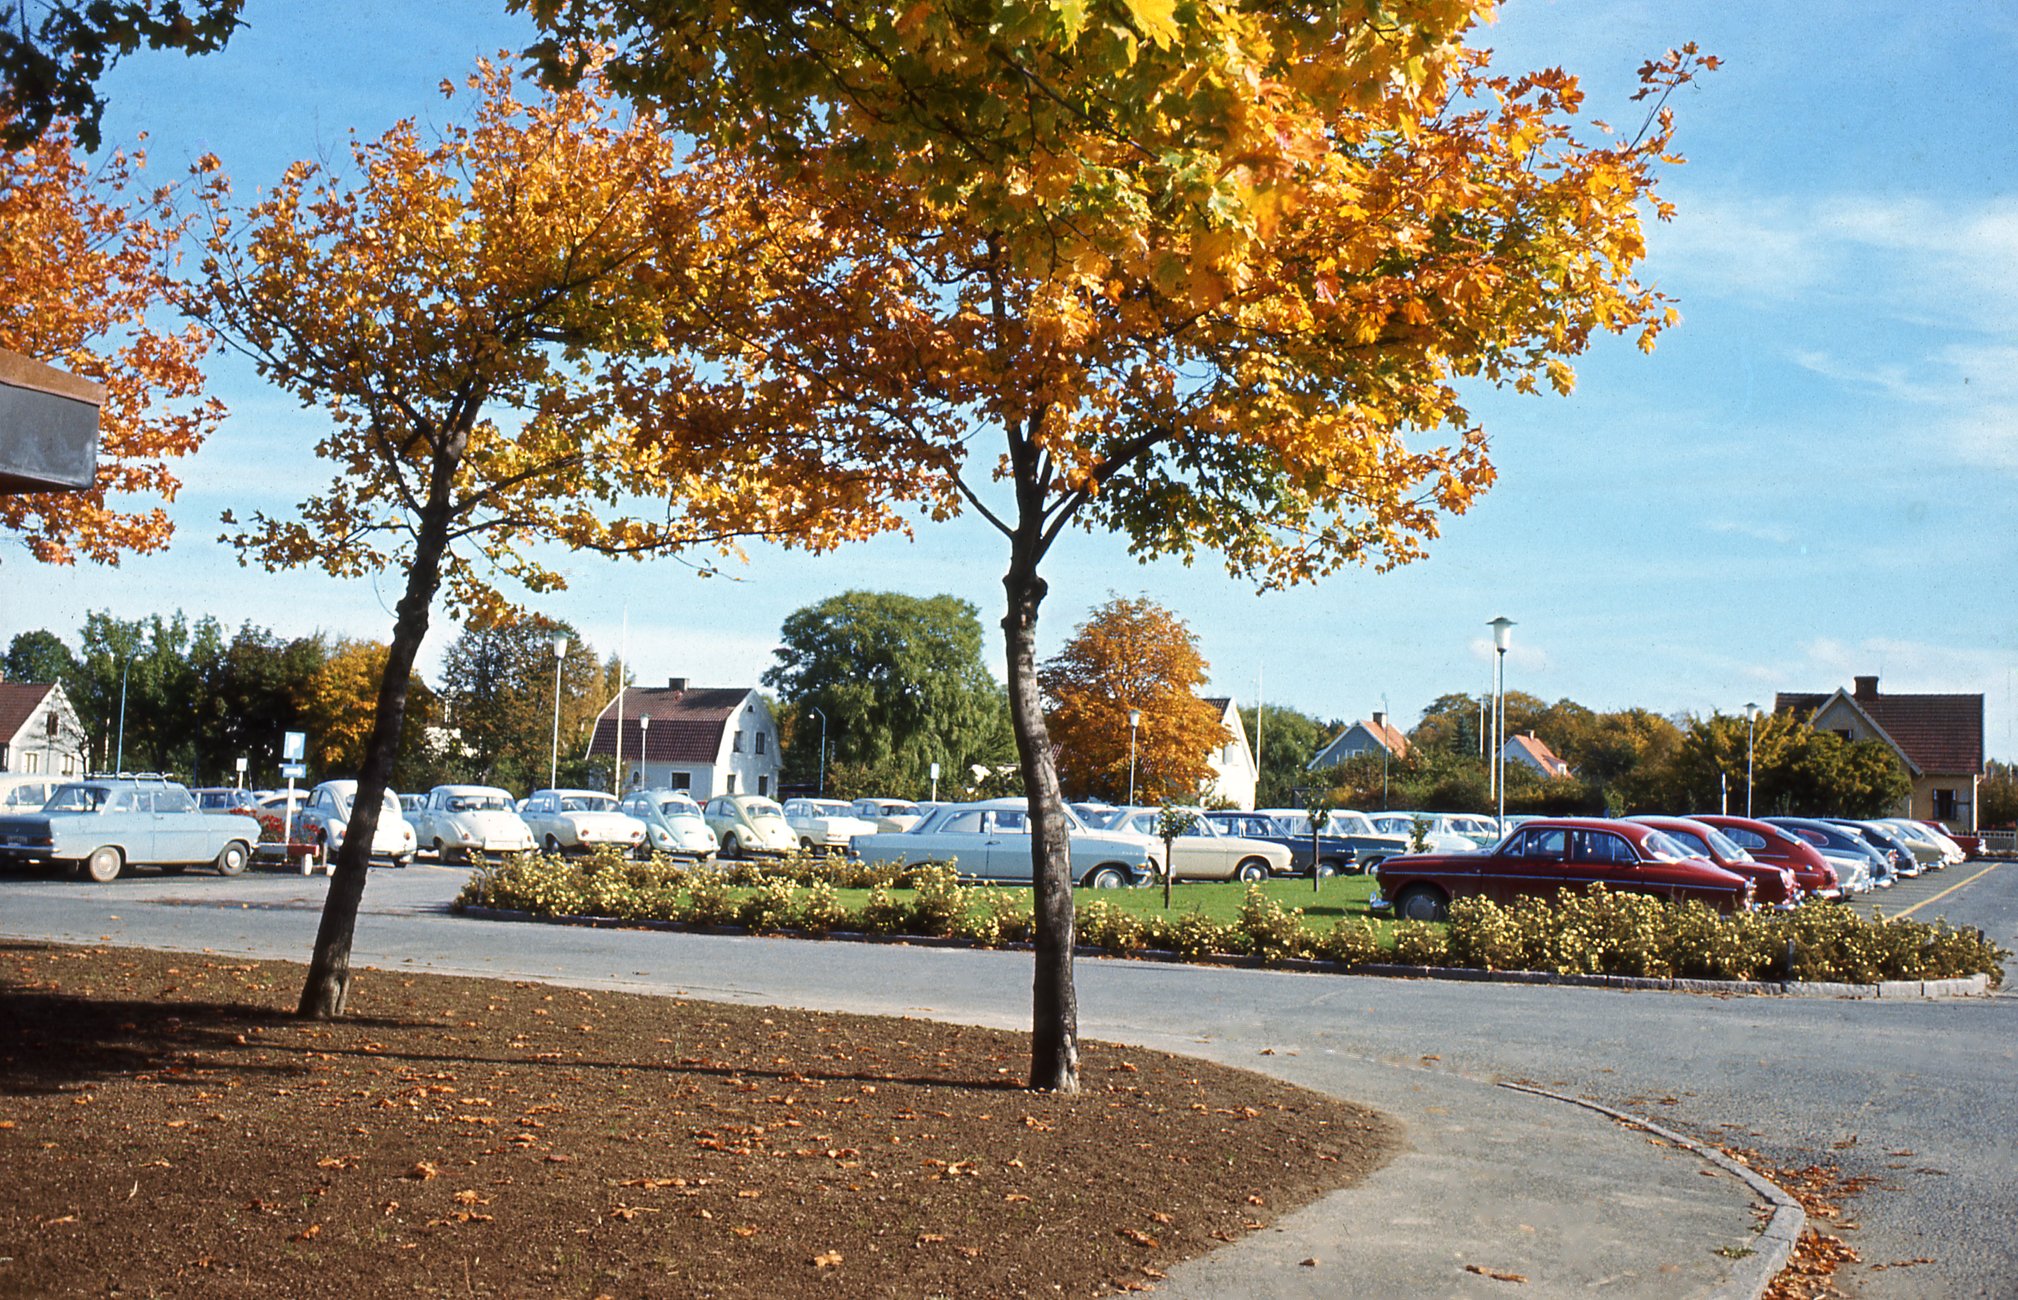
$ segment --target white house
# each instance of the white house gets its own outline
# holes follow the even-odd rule
[[[1217,708],[1227,732],[1226,742],[1209,756],[1208,761],[1213,773],[1207,794],[1229,802],[1238,809],[1250,811],[1254,808],[1258,779],[1258,765],[1235,704],[1231,698],[1208,697],[1205,702]]]
[[[1406,757],[1409,746],[1406,736],[1391,723],[1384,712],[1374,712],[1370,720],[1358,720],[1321,749],[1306,766],[1308,771],[1319,771],[1336,766],[1355,756],[1386,754],[1397,761]]]
[[[1504,744],[1502,762],[1506,765],[1522,764],[1549,780],[1571,776],[1571,768],[1531,732],[1510,736]]]
[[[83,774],[86,764],[84,728],[60,683],[22,683],[0,682],[0,772],[75,776]]]
[[[1984,697],[1980,694],[1918,694],[1880,693],[1877,675],[1853,677],[1853,689],[1826,694],[1781,692],[1776,696],[1775,711],[1794,714],[1816,729],[1833,731],[1847,741],[1875,740],[1893,749],[1913,782],[1909,806],[1897,810],[1914,818],[1936,820],[1965,831],[1978,830],[1978,794],[1984,767]]]
[[[778,727],[767,703],[753,688],[690,688],[685,678],[670,678],[666,688],[627,688],[598,714],[586,756],[609,756],[621,765],[622,787],[687,789],[698,802],[721,794],[748,793],[777,796],[780,764]]]

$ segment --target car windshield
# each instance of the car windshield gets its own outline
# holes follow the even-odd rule
[[[1753,861],[1749,852],[1717,828],[1709,827],[1707,833],[1707,837],[1711,846],[1724,859],[1734,861]]]
[[[1642,849],[1649,856],[1657,859],[1671,861],[1681,861],[1695,856],[1674,839],[1662,832],[1650,830],[1642,841]]]
[[[44,812],[94,812],[105,804],[111,793],[107,787],[77,784],[60,786],[43,806]]]
[[[690,816],[700,816],[700,808],[690,799],[679,797],[666,797],[656,801],[656,807],[661,815],[667,817]]]
[[[746,814],[753,819],[783,819],[783,812],[779,805],[768,800],[751,800],[744,805]]]

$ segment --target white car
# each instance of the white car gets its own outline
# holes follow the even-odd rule
[[[605,792],[580,789],[549,789],[536,791],[520,804],[518,813],[540,847],[551,853],[562,854],[573,851],[585,851],[608,846],[633,854],[641,849],[645,839],[645,826],[640,820],[620,812],[617,797]]]
[[[881,828],[876,821],[854,815],[850,804],[841,800],[810,798],[797,798],[785,802],[782,809],[784,816],[798,838],[801,847],[811,851],[837,848],[846,850],[856,837],[877,833]]]
[[[646,845],[650,850],[674,856],[693,857],[705,861],[714,857],[720,848],[698,805],[685,790],[654,789],[633,791],[624,798],[618,809],[643,823],[646,828]]]
[[[855,852],[863,862],[908,865],[953,861],[963,878],[1030,883],[1033,877],[1028,805],[1022,798],[941,805],[910,831],[882,832],[855,840]],[[1068,807],[1063,809],[1071,851],[1071,874],[1076,884],[1096,888],[1117,888],[1144,883],[1161,869],[1156,850],[1137,835],[1090,830]]]
[[[879,832],[902,832],[914,828],[922,819],[925,811],[916,802],[887,798],[865,797],[856,799],[849,808],[850,815],[873,822]]]
[[[1173,880],[1255,881],[1290,872],[1293,854],[1282,845],[1227,833],[1196,809],[1184,809],[1193,816],[1193,830],[1171,840]],[[1117,810],[1103,829],[1130,833],[1160,842],[1160,808],[1137,807]]]
[[[1922,823],[1905,818],[1878,819],[1876,824],[1891,830],[1908,845],[1917,859],[1926,866],[1936,868],[1959,864],[1966,860],[1966,854],[1956,842]]]
[[[1418,820],[1425,823],[1423,852],[1434,854],[1470,853],[1479,851],[1482,846],[1478,839],[1450,824],[1448,815],[1412,812],[1380,812],[1366,815],[1379,833],[1402,836],[1408,840],[1413,852]],[[1499,837],[1495,835],[1492,840],[1495,844]],[[1475,818],[1479,822],[1487,819]]]
[[[339,778],[318,784],[309,793],[298,814],[296,839],[321,846],[323,857],[332,861],[343,844],[357,790],[356,780]],[[416,856],[417,840],[413,827],[405,820],[395,792],[385,790],[371,847],[371,856],[388,858],[398,867],[410,866]]]
[[[501,788],[476,785],[449,784],[437,786],[420,799],[419,809],[409,814],[419,844],[432,849],[440,861],[469,860],[486,855],[530,851],[534,846],[533,834],[514,810],[510,794]]]
[[[705,821],[718,839],[724,859],[739,859],[755,855],[782,856],[798,850],[798,840],[779,805],[766,796],[745,793],[718,795],[704,806]]]

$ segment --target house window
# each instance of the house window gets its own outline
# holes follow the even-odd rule
[[[768,776],[761,773],[758,777],[758,788],[757,793],[761,796],[768,796],[769,792],[768,781]]]
[[[755,734],[754,740],[755,746],[755,753],[762,756],[766,751],[767,734],[761,731]]]
[[[743,749],[743,741],[744,733],[742,729],[737,729],[734,734],[732,742],[732,750],[740,753]]]
[[[725,788],[725,793],[730,794],[736,793],[737,773],[731,772],[726,775]]]
[[[679,790],[692,790],[692,773],[676,771],[668,774],[668,788]]]
[[[59,735],[59,720],[56,711],[52,710],[45,715],[45,728],[47,737],[54,741]]]
[[[38,752],[30,750],[22,754],[22,771],[29,773],[39,773],[39,764],[41,756]]]
[[[1846,728],[1835,728],[1833,733],[1846,742],[1850,742],[1854,740],[1851,730]]]
[[[1934,805],[1933,812],[1935,819],[1943,821],[1958,820],[1959,812],[1958,790],[1951,788],[1934,790]]]

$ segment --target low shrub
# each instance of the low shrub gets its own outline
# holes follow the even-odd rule
[[[1331,928],[1316,938],[1313,948],[1314,956],[1351,966],[1360,965],[1381,959],[1384,955],[1379,928],[1368,920],[1340,917]]]
[[[1076,942],[1121,954],[1136,952],[1145,946],[1147,934],[1144,918],[1104,900],[1094,899],[1077,907],[1074,923]]]
[[[1303,922],[1303,909],[1285,909],[1264,894],[1258,885],[1250,884],[1242,903],[1232,936],[1239,946],[1235,950],[1274,960],[1305,957],[1312,951],[1312,934]]]
[[[1448,944],[1443,927],[1428,922],[1414,921],[1399,921],[1394,928],[1394,959],[1403,965],[1439,966],[1448,964]]]

